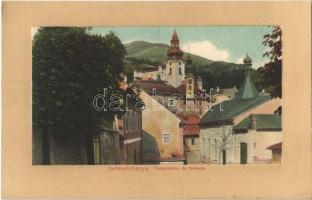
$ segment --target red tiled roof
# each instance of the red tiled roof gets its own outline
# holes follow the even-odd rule
[[[200,130],[199,126],[191,125],[193,126],[187,126],[183,128],[183,136],[199,136]]]
[[[199,123],[199,117],[197,115],[193,114],[184,114],[184,115],[180,113],[181,114],[177,114],[177,118],[178,116],[181,120],[181,125],[198,125]]]
[[[282,143],[280,143],[282,142],[275,144],[268,147],[266,148],[270,150],[282,149]]]
[[[181,127],[183,128],[183,136],[199,136],[200,129],[199,124],[199,117],[194,114],[190,114],[186,115],[178,114],[177,116],[181,119],[180,126]]]

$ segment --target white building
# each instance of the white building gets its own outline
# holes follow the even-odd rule
[[[243,151],[247,151],[252,148],[247,146],[252,144],[254,139],[258,141],[263,140],[267,140],[266,137],[272,137],[272,141],[278,141],[281,135],[275,139],[276,134],[274,133],[261,134],[255,133],[250,136],[247,134],[244,135],[240,134],[233,134],[233,127],[240,123],[247,117],[252,114],[273,114],[281,104],[281,100],[278,98],[271,99],[270,94],[259,93],[255,87],[250,76],[251,60],[248,56],[243,60],[246,67],[246,77],[241,87],[233,99],[220,103],[214,106],[201,118],[200,123],[201,128],[200,131],[201,157],[201,161],[204,163],[216,163],[220,164],[241,163],[240,157],[237,155],[241,155]],[[252,162],[254,155],[247,152],[249,156],[247,160],[241,162]]]
[[[138,71],[134,71],[134,80],[138,79],[147,80],[151,79],[154,80],[160,80],[165,81],[170,85],[176,88],[182,84],[184,82],[185,78],[185,64],[183,60],[183,51],[180,49],[179,44],[179,39],[177,34],[175,30],[170,41],[171,45],[167,52],[167,59],[165,65],[145,70]]]

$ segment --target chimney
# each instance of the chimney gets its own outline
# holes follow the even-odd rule
[[[256,116],[253,114],[251,114],[250,117],[250,129],[255,130],[256,128]]]

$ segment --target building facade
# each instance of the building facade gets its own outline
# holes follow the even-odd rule
[[[201,128],[200,133],[201,157],[201,162],[206,163],[216,163],[221,164],[240,163],[240,160],[237,160],[237,139],[233,131],[233,127],[243,120],[251,114],[273,114],[281,105],[281,101],[279,98],[271,99],[270,95],[262,92],[258,92],[252,81],[250,70],[252,62],[248,55],[247,55],[244,61],[246,69],[245,80],[233,99],[225,101],[216,105],[212,106],[210,110],[201,118],[200,123]],[[240,148],[243,150],[248,150],[244,142]]]
[[[280,115],[266,114],[252,114],[236,125],[233,129],[235,137],[235,147],[234,151],[235,153],[234,158],[235,156],[234,162],[243,164],[252,163],[272,163],[273,159],[272,151],[267,148],[277,143],[282,143],[282,136],[281,117]]]
[[[140,97],[146,106],[146,107],[142,112],[143,146],[142,150],[143,152],[143,164],[154,164],[171,163],[180,164],[184,163],[183,140],[183,135],[182,130],[179,126],[181,120],[174,114],[144,91],[140,91]],[[155,105],[157,107],[152,107]]]

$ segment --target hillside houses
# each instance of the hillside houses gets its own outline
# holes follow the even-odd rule
[[[272,145],[282,142],[281,124],[280,122],[281,116],[274,114],[281,105],[281,98],[271,98],[269,94],[264,91],[259,92],[254,85],[251,72],[252,60],[248,55],[244,58],[245,78],[238,90],[234,84],[232,88],[218,88],[212,89],[206,93],[202,86],[203,82],[200,77],[195,75],[191,56],[183,57],[183,52],[179,46],[179,39],[175,30],[170,41],[171,45],[167,52],[167,59],[164,64],[147,70],[135,71],[133,86],[141,91],[140,96],[147,108],[142,112],[143,152],[143,163],[150,164],[162,164],[166,163],[185,164],[223,164],[270,163],[279,158],[273,159],[273,150],[278,158],[278,150],[272,149]],[[263,121],[277,120],[274,130],[270,128],[270,123],[263,123]],[[258,120],[259,128],[254,128],[251,123]],[[240,128],[243,124],[244,129]]]

